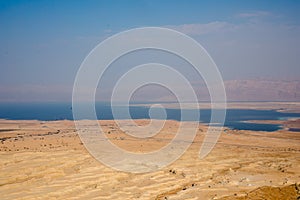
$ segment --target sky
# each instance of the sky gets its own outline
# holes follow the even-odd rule
[[[162,1],[157,0],[101,1],[42,0],[30,1],[0,0],[0,101],[69,101],[72,93],[72,88],[76,74],[83,60],[94,47],[111,35],[133,28],[153,26],[170,28],[185,33],[200,43],[209,53],[219,68],[224,80],[265,78],[270,79],[298,80],[300,76],[300,1],[293,0],[281,1],[232,1],[195,1],[191,0],[183,1],[168,0]]]

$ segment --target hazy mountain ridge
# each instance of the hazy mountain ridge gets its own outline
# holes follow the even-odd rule
[[[224,81],[224,84],[228,101],[300,101],[300,81],[298,80],[289,81],[285,80],[274,80],[252,79],[247,80],[228,80]],[[196,84],[192,84],[198,97],[199,101],[209,101],[210,97],[207,88],[204,83],[200,83]],[[162,101],[167,100],[171,101],[174,100],[174,95],[172,98],[167,92],[157,91],[157,93],[150,90],[150,94],[152,97]],[[142,97],[144,92],[139,95]]]
[[[300,80],[274,80],[252,79],[246,80],[228,80],[224,81],[224,84],[226,91],[228,101],[300,101]],[[50,87],[41,85],[34,86],[30,85],[15,86],[6,87],[0,85],[0,101],[5,102],[10,101],[14,102],[23,101],[32,101],[33,96],[36,101],[72,101],[72,86],[61,86],[59,85]],[[176,101],[175,93],[174,95],[171,90],[177,87],[181,90],[185,90],[188,88],[181,88],[180,83],[177,85],[173,85],[174,88],[165,88],[155,85],[149,85],[140,89],[133,93],[131,100],[144,102],[151,101],[159,101],[163,102],[168,101]],[[207,88],[203,82],[194,83],[191,83],[198,97],[199,101],[209,101],[210,99]],[[96,100],[101,101],[111,101],[111,88],[109,88],[102,93],[97,93]]]
[[[262,79],[257,80],[230,80],[224,82],[227,94],[227,99],[233,101],[300,101],[300,81],[296,80],[291,81],[281,80],[260,80]]]

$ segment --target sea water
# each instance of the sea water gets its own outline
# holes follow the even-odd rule
[[[73,104],[65,102],[53,103],[0,103],[0,119],[25,120],[61,120],[66,119],[73,120],[72,105]],[[285,113],[274,110],[237,109],[226,109],[226,117],[224,125],[232,129],[262,131],[275,131],[281,128],[281,125],[271,124],[249,123],[248,120],[274,120],[292,118],[300,118],[300,113]],[[96,103],[95,109],[99,120],[109,120],[114,119],[111,109],[110,103]],[[149,119],[149,106],[144,106],[134,105],[129,107],[129,112],[132,119]],[[181,109],[166,109],[167,120],[168,119],[181,121]],[[198,111],[200,115],[199,121],[205,123],[209,123],[211,116],[211,109],[202,109]],[[121,106],[117,109],[120,111],[126,111],[127,107]],[[186,113],[192,113],[196,110],[190,110],[186,109]],[[120,119],[127,119],[128,117],[121,115]]]

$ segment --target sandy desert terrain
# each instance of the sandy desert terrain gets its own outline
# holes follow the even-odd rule
[[[154,172],[138,174],[116,171],[95,160],[86,150],[76,132],[73,121],[22,121],[0,120],[0,195],[2,200],[15,199],[166,199],[227,199],[300,199],[300,133],[284,130],[273,132],[256,132],[224,129],[221,136],[212,152],[202,160],[197,157],[207,126],[200,125],[194,142],[182,157],[167,167]],[[162,131],[153,137],[146,139],[139,139],[128,135],[119,130],[114,121],[100,121],[109,140],[124,149],[134,152],[146,152],[155,150],[167,144],[174,136],[179,122],[173,121],[167,121]],[[147,124],[148,120],[137,120],[138,125]],[[300,123],[293,121],[293,126]]]

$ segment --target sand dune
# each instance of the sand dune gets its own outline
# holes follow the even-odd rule
[[[300,133],[283,130],[275,132],[261,132],[225,130],[214,149],[206,158],[199,160],[198,154],[207,127],[200,125],[194,142],[181,158],[172,164],[160,170],[149,173],[135,174],[116,171],[95,160],[86,150],[78,137],[72,121],[54,121],[50,122],[32,121],[20,121],[0,120],[0,195],[2,200],[11,199],[169,199],[263,199],[295,199],[299,198],[299,186],[294,183],[300,183]],[[101,121],[104,131],[112,142],[121,147],[133,152],[148,152],[166,145],[174,137],[179,122],[168,121],[162,131],[153,137],[146,139],[139,139],[121,132],[113,121]],[[137,120],[138,124],[148,124],[147,120]]]

